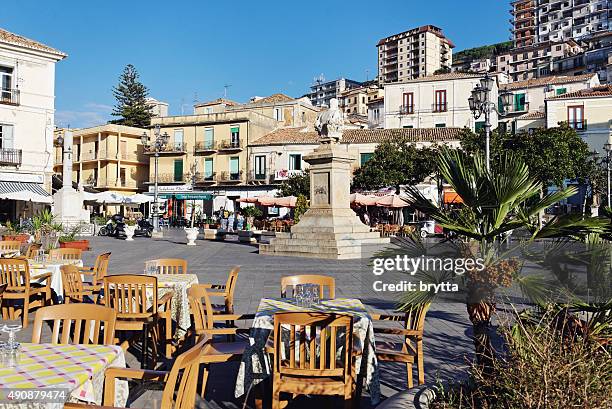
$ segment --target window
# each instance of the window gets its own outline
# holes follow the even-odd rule
[[[360,166],[364,166],[365,163],[372,158],[373,154],[374,153],[361,153],[360,156]]]
[[[205,158],[204,161],[204,176],[205,180],[212,180],[214,174],[213,171],[213,167],[214,161],[213,163],[213,158]]]
[[[12,102],[13,73],[13,69],[8,67],[0,66],[0,101],[4,101]]]
[[[230,176],[230,180],[239,180],[240,178],[239,163],[239,157],[232,157],[231,156],[229,165]]]
[[[177,182],[182,182],[183,180],[183,160],[181,159],[178,159],[174,160],[174,181]]]
[[[445,128],[446,126],[446,124],[444,123],[439,123],[435,124],[435,127],[438,128]]]
[[[475,132],[479,132],[479,131],[484,129],[485,123],[484,121],[477,121],[479,122],[475,122]]]
[[[565,88],[558,88],[556,91],[556,95],[561,95],[566,93],[567,91],[567,89]]]
[[[522,94],[515,94],[514,97],[514,110],[517,112],[524,111],[525,109],[526,98],[525,93],[520,93]]]
[[[403,101],[402,99],[403,111],[405,113],[410,114],[414,113],[414,94],[412,93],[403,93]]]
[[[300,154],[290,154],[289,157],[289,170],[302,170],[302,163],[301,165],[302,155]]]
[[[240,145],[240,127],[238,126],[233,126],[230,128],[231,140],[231,146],[234,147],[239,147]]]
[[[13,149],[13,125],[0,124],[0,149]]]
[[[175,148],[182,148],[183,144],[183,138],[184,132],[183,134],[183,129],[175,129],[174,132],[174,140]]]
[[[214,128],[210,127],[212,128],[205,128],[204,131],[204,148],[207,149],[212,149],[214,146]]]
[[[283,109],[281,108],[274,108],[274,116],[275,120],[279,121],[283,121],[284,120],[283,115]]]
[[[576,130],[582,130],[586,129],[586,122],[584,119],[584,106],[569,106],[568,109],[568,123],[570,127]]]
[[[255,179],[265,179],[266,171],[266,156],[264,155],[258,155],[254,157],[255,167]]]
[[[443,112],[447,111],[447,101],[446,90],[436,90],[435,93],[434,103],[434,107],[433,111],[436,112]]]
[[[408,129],[412,129],[414,128],[413,125],[404,125],[403,128]]]

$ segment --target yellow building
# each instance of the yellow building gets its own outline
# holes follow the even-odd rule
[[[279,127],[313,125],[319,109],[313,107],[307,98],[294,99],[282,94],[277,94],[264,98],[254,97],[249,103],[241,104],[224,99],[194,105],[194,115],[173,116],[153,118],[151,122],[151,128],[159,127],[160,133],[169,135],[168,144],[159,155],[158,164],[158,192],[162,198],[168,199],[168,217],[175,219],[188,215],[184,200],[201,200],[202,211],[208,215],[222,207],[227,207],[226,202],[239,198],[243,193],[258,188],[249,182],[255,177],[246,170],[252,169],[247,152],[247,145]],[[153,151],[144,152],[150,156],[149,177],[149,192],[153,192],[154,176],[154,158]],[[153,128],[148,133],[153,138]],[[190,173],[195,169],[195,174]]]
[[[145,129],[111,124],[73,130],[73,180],[84,186],[88,186],[100,191],[111,191],[126,195],[134,194],[145,190],[145,183],[148,179],[148,173],[149,162],[144,153],[140,138]],[[54,170],[57,175],[62,174],[62,154],[61,147],[55,147],[55,159]],[[62,132],[60,129],[55,136]]]

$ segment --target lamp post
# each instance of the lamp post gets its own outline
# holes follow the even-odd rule
[[[141,139],[143,146],[149,151],[154,153],[154,193],[153,216],[153,224],[154,230],[152,231],[156,234],[159,230],[159,224],[158,211],[159,207],[158,198],[158,166],[159,152],[165,148],[169,140],[169,136],[167,132],[162,135],[160,131],[160,126],[156,125],[154,129],[154,140],[150,143],[147,132],[143,132]]]
[[[606,157],[607,179],[607,206],[610,207],[611,205],[611,185],[610,187],[611,179],[611,161],[612,147],[612,143],[609,142],[603,145],[606,152]]]
[[[470,99],[468,97],[469,107],[476,121],[482,115],[484,115],[485,121],[485,149],[486,165],[487,171],[490,171],[490,150],[491,120],[491,116],[492,112],[496,112],[501,116],[505,110],[511,106],[512,93],[506,92],[500,94],[503,106],[498,108],[495,102],[492,102],[490,95],[496,80],[487,73],[484,78],[481,79],[479,84],[472,90]]]

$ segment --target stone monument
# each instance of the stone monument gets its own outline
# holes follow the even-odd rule
[[[71,130],[64,131],[62,147],[63,155],[63,161],[62,188],[57,191],[53,196],[53,208],[52,212],[57,222],[62,223],[66,228],[85,223],[90,224],[90,216],[89,211],[83,208],[84,193],[81,189],[77,190],[72,187],[72,153],[73,135]]]
[[[269,244],[260,244],[260,254],[335,259],[353,259],[362,257],[362,245],[375,245],[389,243],[389,238],[381,238],[378,232],[371,232],[369,227],[363,224],[350,206],[350,180],[353,158],[339,144],[342,137],[343,125],[343,113],[339,110],[337,99],[332,99],[328,110],[319,114],[315,124],[320,137],[320,145],[310,154],[303,159],[310,164],[310,208],[300,219],[299,223],[293,226],[290,233],[277,233],[275,238],[271,239]]]

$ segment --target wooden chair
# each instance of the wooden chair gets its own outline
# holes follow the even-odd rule
[[[161,382],[165,383],[162,394],[160,409],[193,409],[196,403],[197,385],[199,374],[199,358],[207,341],[202,340],[189,350],[177,357],[170,371],[157,371],[110,367],[105,371],[104,394],[104,407],[80,404],[66,403],[64,409],[110,409],[114,403],[116,379],[132,379],[145,381]]]
[[[296,285],[301,284],[314,284],[319,285],[319,295],[322,300],[324,298],[335,299],[335,279],[332,277],[320,275],[296,275],[292,276],[281,277],[281,298],[287,298],[287,292],[286,294],[287,287],[292,287],[292,293],[289,297],[293,296]],[[324,290],[326,286],[328,289],[328,297],[324,297]]]
[[[84,284],[82,277],[82,273],[78,267],[73,265],[62,265],[60,268],[62,276],[62,281],[64,297],[64,303],[68,304],[72,302],[77,303],[84,303],[87,296],[92,300],[94,304],[96,303],[102,286],[93,286],[89,284]]]
[[[401,342],[376,341],[376,354],[379,361],[406,363],[407,375],[407,386],[409,389],[413,387],[413,378],[412,367],[416,360],[418,373],[418,385],[424,384],[423,330],[426,314],[430,306],[430,303],[415,304],[409,311],[403,314],[372,314],[371,316],[374,321],[386,321],[390,322],[401,323],[403,328],[391,327],[387,326],[382,328],[374,327],[375,333],[399,336],[403,338]]]
[[[103,281],[107,274],[109,261],[111,252],[107,252],[97,256],[94,266],[90,267],[83,267],[79,269],[82,274],[86,276],[91,276],[91,281],[87,282],[87,285],[98,288],[98,292],[103,285]]]
[[[213,311],[216,313],[233,314],[234,312],[234,294],[240,268],[240,266],[234,266],[230,271],[226,283],[223,285],[203,284],[199,284],[192,286],[205,288],[208,289],[207,293],[209,297],[219,297],[223,298],[223,305],[212,304]]]
[[[157,274],[187,274],[187,261],[183,259],[176,259],[168,258],[166,259],[162,259],[150,260],[145,262],[145,274],[150,273],[151,269],[155,268]]]
[[[57,248],[49,250],[49,259],[55,261],[78,260],[82,260],[82,250],[73,248]]]
[[[116,313],[113,309],[102,306],[90,304],[64,304],[44,307],[36,311],[32,339],[32,343],[41,343],[42,327],[44,322],[53,322],[50,344],[93,344],[114,345]],[[103,337],[101,337],[101,327],[103,327]]]
[[[2,296],[6,289],[7,289],[8,285],[9,284],[5,283],[0,285],[0,308],[2,305]]]
[[[345,408],[352,407],[355,387],[353,365],[353,324],[352,317],[340,314],[294,312],[274,314],[274,345],[273,386],[272,409],[281,409],[280,394],[284,392],[296,395],[339,395],[343,397]],[[284,346],[286,354],[279,353]],[[288,336],[282,336],[288,331]],[[344,336],[340,337],[342,331]]]
[[[28,247],[26,251],[25,256],[28,259],[32,259],[35,257],[37,250],[38,252],[41,248],[41,245],[37,243],[31,243]]]
[[[5,252],[16,252],[20,251],[21,247],[21,242],[17,241],[2,240],[1,242],[0,240],[0,251]]]
[[[170,304],[173,292],[168,292],[158,300],[158,289],[157,278],[152,276],[123,274],[107,276],[104,280],[104,304],[117,312],[117,318],[115,327],[116,331],[142,331],[142,342],[141,367],[145,367],[147,363],[148,335],[151,330],[153,338],[153,360],[156,361],[157,349],[157,326],[159,317],[158,307],[164,304],[166,309],[170,311]],[[147,291],[151,292],[152,303],[149,307]],[[121,345],[127,349],[130,343],[129,339]],[[166,337],[171,335],[166,333]]]
[[[204,367],[203,377],[201,387],[201,396],[204,397],[209,371],[209,365],[216,363],[220,363],[240,360],[245,349],[248,345],[248,341],[222,342],[215,340],[215,335],[230,335],[234,336],[243,331],[234,327],[227,327],[221,328],[215,327],[215,322],[220,321],[232,321],[246,319],[253,319],[255,315],[214,314],[213,308],[211,303],[208,288],[200,286],[197,287],[193,286],[188,289],[188,294],[191,312],[193,316],[193,330],[198,339],[208,338],[209,341],[204,348],[203,353],[200,359]]]
[[[9,259],[0,259],[0,285],[7,284],[3,297],[4,304],[9,304],[2,306],[2,313],[3,319],[16,319],[15,310],[15,301],[20,300],[23,302],[22,311],[22,325],[24,329],[28,326],[28,317],[30,309],[48,305],[51,301],[51,292],[50,283],[51,273],[44,274],[37,277],[38,281],[45,282],[45,285],[39,286],[33,286],[30,282],[31,279],[27,260],[23,258],[13,258]]]

